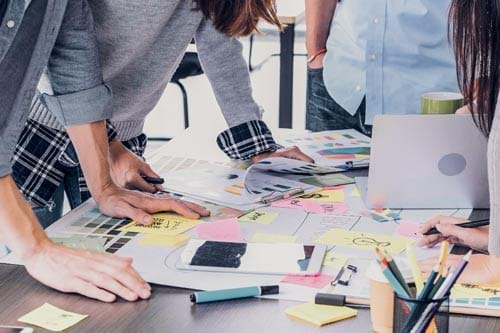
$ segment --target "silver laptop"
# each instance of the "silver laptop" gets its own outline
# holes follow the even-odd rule
[[[357,184],[368,208],[403,208],[414,209],[437,208],[489,208],[489,200],[487,170],[487,140],[475,125],[471,116],[447,115],[412,115],[396,116],[382,115],[376,117],[374,122],[369,174],[368,178],[357,178]]]

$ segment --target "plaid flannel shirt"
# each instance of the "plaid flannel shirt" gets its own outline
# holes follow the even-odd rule
[[[69,168],[78,168],[80,192],[83,198],[91,197],[73,146],[67,133],[40,124],[29,119],[18,141],[13,158],[13,177],[26,199],[36,206],[45,207],[54,207],[53,197],[55,192],[62,182]],[[218,145],[230,158],[235,159],[247,160],[261,153],[274,151],[281,148],[274,140],[270,131],[264,122],[257,120],[244,123],[229,129],[219,134],[217,141]],[[142,157],[145,151],[147,140],[147,136],[143,134],[122,143],[135,154]],[[117,134],[112,125],[108,123],[108,138],[110,142],[116,138]]]

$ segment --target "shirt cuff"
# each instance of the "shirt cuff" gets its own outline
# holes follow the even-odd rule
[[[110,143],[117,138],[117,132],[115,128],[108,119],[106,122],[107,135],[108,137],[108,142]]]
[[[107,108],[112,96],[111,90],[106,84],[102,84],[93,88],[73,93],[55,96],[44,94],[42,96],[42,100],[46,106],[57,118],[65,127],[75,125],[90,123],[107,119],[111,117],[111,108]]]
[[[219,134],[217,138],[217,143],[219,147],[229,158],[233,159],[248,160],[257,155],[267,152],[273,152],[283,147],[275,142],[272,136],[272,133],[264,122],[260,120],[253,120],[233,127]]]

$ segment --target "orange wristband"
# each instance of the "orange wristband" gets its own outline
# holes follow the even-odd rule
[[[311,56],[308,58],[307,62],[308,64],[312,62],[319,56],[327,52],[327,50],[328,49],[324,48],[315,53]]]

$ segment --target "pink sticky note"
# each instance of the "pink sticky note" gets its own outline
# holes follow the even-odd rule
[[[223,241],[244,241],[241,231],[240,224],[236,218],[232,218],[213,222],[206,222],[198,224],[195,230],[199,238],[204,240]]]
[[[328,186],[323,188],[323,190],[344,190],[346,187],[343,185],[337,185],[335,186]]]
[[[400,236],[407,237],[411,237],[415,238],[418,237],[418,233],[420,226],[420,224],[413,222],[408,222],[402,221],[397,228],[397,232]]]
[[[272,207],[279,208],[300,209],[303,209],[303,206],[306,201],[305,200],[295,199],[285,199],[287,200],[282,200],[274,202],[271,205]]]
[[[349,207],[343,203],[323,203],[312,201],[305,201],[303,205],[304,206],[304,210],[310,213],[318,214],[341,215],[349,213]]]
[[[291,274],[284,277],[280,282],[285,283],[305,286],[308,287],[320,289],[330,284],[334,277],[332,275],[320,274],[313,276],[309,276],[293,275]]]

